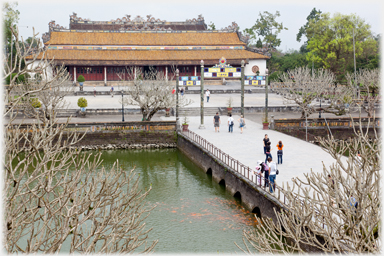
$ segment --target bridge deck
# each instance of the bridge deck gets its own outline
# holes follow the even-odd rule
[[[287,182],[292,185],[291,179],[295,177],[305,180],[304,173],[309,173],[311,169],[316,172],[322,172],[323,168],[323,163],[327,168],[336,161],[319,146],[313,144],[279,132],[271,130],[262,130],[262,125],[246,119],[246,127],[242,135],[237,121],[240,116],[233,116],[235,120],[235,124],[233,133],[228,133],[227,116],[221,116],[220,132],[215,134],[213,124],[213,117],[205,117],[204,121],[205,129],[199,129],[200,121],[200,117],[188,117],[189,121],[189,129],[202,137],[238,161],[250,167],[254,170],[258,160],[265,161],[265,156],[263,150],[263,144],[262,140],[267,132],[271,142],[273,161],[277,162],[277,149],[276,145],[280,139],[284,143],[283,154],[283,164],[278,165],[279,173],[276,179],[277,185],[281,186]]]

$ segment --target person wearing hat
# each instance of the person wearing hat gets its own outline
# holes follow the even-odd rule
[[[267,187],[268,187],[269,181],[268,183],[269,174],[269,168],[263,161],[259,160],[257,162],[257,166],[260,166],[260,172],[261,174],[264,173],[264,186]],[[267,168],[268,170],[266,170]]]

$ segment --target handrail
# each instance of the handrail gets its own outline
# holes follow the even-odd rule
[[[256,176],[250,175],[252,169],[248,166],[247,166],[235,159],[231,157],[231,156],[215,146],[199,135],[189,130],[187,131],[183,131],[182,134],[189,138],[194,142],[198,144],[213,155],[215,157],[234,170],[246,179],[264,190],[269,189],[269,180],[264,178],[261,174],[256,174]],[[282,193],[283,188],[275,184],[274,192],[277,191],[276,193],[271,193],[272,197],[273,196],[286,206],[286,200],[285,195],[286,194]],[[281,194],[283,195],[281,199]]]
[[[250,175],[251,168],[243,164],[230,156],[199,135],[189,130],[181,132],[184,135],[201,146],[215,157],[216,157],[222,161],[228,166],[234,170],[245,178],[264,190],[269,189],[269,180],[265,179],[261,174],[257,174],[255,180],[253,174],[250,179]],[[275,187],[274,192],[277,191],[276,193],[270,193],[270,195],[274,197],[288,209],[290,209],[286,202],[287,199],[284,193],[283,194],[284,189],[275,183]],[[301,207],[304,207],[304,201],[298,198],[294,198],[295,203],[298,199]],[[315,210],[315,215],[320,215],[320,213]],[[323,221],[323,229],[325,224]],[[280,197],[282,193],[282,198]]]

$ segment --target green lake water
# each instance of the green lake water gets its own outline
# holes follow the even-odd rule
[[[154,227],[149,236],[149,241],[159,240],[154,252],[163,253],[242,253],[233,242],[242,245],[242,233],[245,228],[252,228],[255,224],[255,218],[241,203],[230,195],[223,186],[215,182],[177,149],[168,149],[164,150],[117,150],[103,151],[102,157],[104,167],[109,168],[117,158],[125,170],[129,170],[136,165],[135,171],[140,174],[140,183],[143,188],[148,188],[152,183],[152,190],[146,199],[147,203],[157,205],[146,220],[147,228]]]

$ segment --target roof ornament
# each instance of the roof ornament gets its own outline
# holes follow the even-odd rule
[[[221,29],[221,31],[237,31],[239,28],[238,24],[236,22],[232,22],[232,25],[228,25],[230,26],[223,28],[225,29]]]
[[[83,19],[79,17],[77,17],[77,13],[73,12],[72,16],[71,14],[70,17],[70,21],[90,21],[90,19]]]
[[[147,15],[147,22],[167,22],[164,20],[156,19],[153,17],[151,16],[153,15]]]
[[[50,32],[47,32],[43,34],[42,37],[43,43],[45,43],[49,41],[50,39],[50,34],[51,36]]]
[[[139,15],[137,16],[131,21],[136,22],[140,22],[144,23],[145,21],[145,19]]]
[[[115,20],[112,19],[111,22],[130,22],[131,20],[130,19],[131,15],[125,15],[125,17],[121,18],[122,19],[118,18]]]
[[[63,29],[67,29],[65,27],[61,26],[58,24],[57,25],[53,19],[52,21],[48,23],[49,27],[49,30]]]
[[[204,19],[201,13],[196,20],[196,18],[191,19],[187,19],[186,22],[191,23],[202,21],[204,21]]]

